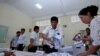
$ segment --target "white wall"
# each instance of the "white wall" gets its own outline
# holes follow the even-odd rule
[[[63,40],[63,44],[71,45],[72,43],[72,39],[74,36],[76,34],[80,32],[80,30],[86,30],[84,29],[88,27],[88,25],[84,24],[81,22],[73,22],[72,24],[71,20],[71,16],[74,16],[72,15],[70,16],[69,14],[68,16],[64,16],[60,17],[61,23],[61,25],[67,25],[67,27],[65,28],[63,28],[65,38]]]
[[[22,29],[20,28],[25,28],[26,29],[26,33],[28,33],[28,29],[31,28],[33,28],[31,27],[35,25],[34,24],[32,20],[33,19],[29,17],[16,9],[6,4],[0,3],[0,25],[3,25],[8,26],[9,30],[8,28],[7,40],[6,43],[0,43],[0,47],[9,47],[9,44],[12,37],[13,36],[16,34],[16,31]]]

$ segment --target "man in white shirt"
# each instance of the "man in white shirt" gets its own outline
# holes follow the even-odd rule
[[[51,26],[49,26],[42,32],[42,36],[44,40],[43,44],[44,46],[43,45],[43,50],[47,53],[53,52],[57,52],[57,51],[61,46],[61,40],[63,36],[63,32],[62,32],[61,28],[60,28],[56,25],[58,25],[58,18],[54,16],[52,17],[51,18]]]
[[[17,50],[22,51],[24,50],[22,49],[24,49],[27,42],[25,33],[25,29],[23,27],[21,30],[21,34],[17,42]]]
[[[35,30],[31,32],[31,37],[30,35],[31,39],[30,37],[30,43],[28,47],[28,51],[31,52],[36,52],[37,48],[39,45],[39,38],[40,40],[39,33],[39,26],[35,26],[33,30]]]
[[[13,51],[14,50],[17,48],[17,42],[20,36],[20,33],[22,32],[18,31],[16,32],[16,36],[13,37],[10,43],[10,47]]]

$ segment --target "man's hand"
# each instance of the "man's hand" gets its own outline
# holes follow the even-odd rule
[[[10,48],[12,48],[12,45],[10,45]]]
[[[52,41],[49,43],[53,46],[55,46],[53,41]]]
[[[50,44],[54,46],[54,42],[50,39],[52,38],[48,38],[47,40]]]
[[[90,55],[97,52],[100,48],[99,44],[98,46],[91,45],[88,51],[84,53],[79,54],[78,56],[85,56]]]
[[[47,38],[47,41],[53,42],[51,40],[51,38]]]
[[[42,37],[43,39],[48,41],[50,44],[54,46],[54,43],[51,38],[46,35],[42,33]]]
[[[30,43],[29,48],[33,47],[32,43],[31,45]]]
[[[4,56],[17,56],[12,52],[5,51],[4,54]]]

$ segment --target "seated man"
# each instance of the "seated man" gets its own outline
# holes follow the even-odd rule
[[[80,48],[84,45],[83,44],[81,33],[78,33],[78,35],[77,33],[73,39],[74,44],[76,48]]]
[[[85,36],[84,34],[83,41],[85,45],[86,51],[87,51],[92,44],[92,40],[90,36],[90,28],[86,28],[85,32],[86,30],[86,34]]]

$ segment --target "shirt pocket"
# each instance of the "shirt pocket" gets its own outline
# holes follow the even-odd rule
[[[54,30],[49,30],[48,37],[50,37],[50,38],[54,37],[54,33],[55,35]]]

